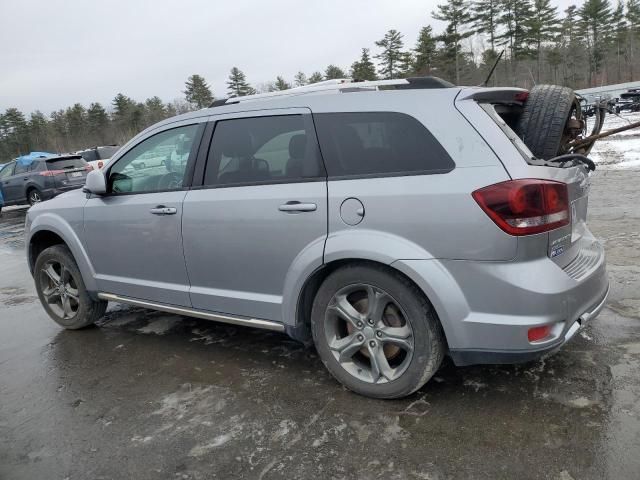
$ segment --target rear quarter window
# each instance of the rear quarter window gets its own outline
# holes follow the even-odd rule
[[[413,117],[406,114],[395,112],[355,112],[351,113],[329,113],[313,114],[323,157],[325,161],[329,177],[339,177],[431,174],[450,172],[456,166],[448,153],[423,124]]]

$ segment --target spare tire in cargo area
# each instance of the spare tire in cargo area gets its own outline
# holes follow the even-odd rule
[[[549,159],[564,153],[560,147],[566,139],[566,125],[574,107],[575,94],[571,88],[554,85],[537,85],[531,89],[521,115],[516,124],[516,134],[520,137],[535,156],[542,159]]]

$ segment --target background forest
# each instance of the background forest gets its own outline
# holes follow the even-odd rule
[[[362,48],[350,66],[329,65],[315,72],[298,72],[291,80],[280,76],[273,80],[251,83],[238,67],[231,68],[226,84],[228,96],[241,96],[253,93],[281,90],[329,79],[349,77],[360,80],[389,79],[420,75],[436,75],[459,85],[474,85],[483,82],[500,52],[505,51],[490,85],[508,85],[528,88],[537,83],[556,83],[577,89],[637,80],[640,76],[640,0],[620,0],[614,4],[607,0],[587,0],[580,5],[573,5],[561,12],[547,0],[447,0],[430,13],[432,18],[444,22],[444,30],[437,32],[429,25],[423,27],[416,39],[405,38],[401,32],[391,29],[371,45]],[[195,74],[187,78],[183,97],[167,103],[155,95],[141,102],[119,92],[108,106],[96,102],[86,106],[79,103],[47,114],[40,111],[25,113],[10,107],[0,115],[0,164],[30,151],[72,152],[90,146],[122,143],[144,128],[168,117],[208,106],[214,99],[210,86],[202,76]]]

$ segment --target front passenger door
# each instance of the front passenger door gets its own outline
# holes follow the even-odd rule
[[[0,170],[0,189],[4,203],[9,204],[15,202],[17,199],[17,192],[15,186],[16,182],[15,181],[14,171],[15,167],[15,162],[14,161]]]
[[[178,306],[190,306],[188,278],[183,254],[181,225],[184,198],[190,182],[190,169],[194,161],[202,134],[203,124],[190,124],[162,131],[143,140],[117,159],[107,171],[107,195],[91,198],[87,202],[84,215],[85,239],[96,275],[96,283],[101,292]]]

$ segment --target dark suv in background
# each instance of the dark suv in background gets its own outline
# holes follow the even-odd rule
[[[3,206],[17,205],[28,203],[32,205],[41,201],[46,200],[66,191],[82,187],[85,181],[88,170],[88,163],[79,154],[46,158],[38,158],[27,162],[18,160],[12,161],[0,170],[0,190],[3,200]]]

